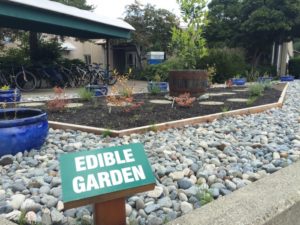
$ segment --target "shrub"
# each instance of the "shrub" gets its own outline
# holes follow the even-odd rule
[[[289,73],[292,75],[296,77],[294,78],[300,78],[300,57],[297,57],[289,60],[289,66],[288,64]]]
[[[81,99],[85,101],[90,101],[94,95],[93,92],[90,91],[84,88],[81,88],[78,93]]]
[[[257,97],[262,95],[264,91],[265,87],[265,85],[260,83],[256,83],[249,86],[249,92],[251,97]]]
[[[197,66],[196,67],[200,69],[206,69],[210,66],[214,66],[216,70],[216,74],[213,78],[213,82],[222,83],[223,83],[230,78],[237,74],[243,74],[246,69],[246,64],[244,52],[240,49],[234,48],[217,48],[213,49],[210,49],[208,55],[206,56],[201,60],[197,62]]]
[[[171,70],[176,69],[180,69],[184,66],[181,65],[183,64],[181,60],[178,58],[171,58],[167,60],[160,64],[152,65],[147,65],[144,70],[141,74],[140,79],[145,80],[152,81],[150,80],[154,81],[156,76],[158,75],[159,76],[161,81],[167,81],[168,77],[168,72]]]

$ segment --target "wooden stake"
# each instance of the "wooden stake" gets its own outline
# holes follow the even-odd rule
[[[126,221],[125,202],[125,198],[117,198],[119,199],[115,199],[108,201],[94,204],[94,225],[126,225]]]

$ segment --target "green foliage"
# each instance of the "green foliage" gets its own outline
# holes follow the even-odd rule
[[[229,111],[229,107],[227,106],[223,106],[222,108],[221,106],[221,111],[224,112],[228,112]]]
[[[27,224],[25,216],[26,216],[26,212],[25,211],[21,211],[21,214],[18,220],[18,224],[21,225],[26,225]]]
[[[300,78],[300,57],[298,57],[290,59],[288,69],[289,69],[289,73],[294,76],[296,77],[294,78]]]
[[[261,83],[256,83],[249,86],[249,92],[251,97],[257,97],[262,96],[263,93],[265,89],[265,85]]]
[[[132,43],[138,47],[142,47],[142,51],[141,55],[143,55],[148,51],[163,51],[168,52],[169,50],[168,46],[171,39],[171,33],[172,27],[179,27],[179,20],[176,15],[164,9],[156,9],[154,5],[148,4],[144,6],[139,1],[135,1],[134,3],[126,6],[125,17],[125,21],[132,25],[136,29],[132,34]]]
[[[207,54],[206,41],[203,35],[203,27],[207,22],[207,14],[205,10],[206,4],[206,0],[177,0],[181,10],[182,19],[187,25],[186,29],[182,29],[174,27],[172,30],[172,34],[171,47],[174,51],[177,56],[182,59],[184,63],[183,66],[184,69],[195,69],[196,67],[197,61]]]
[[[112,131],[109,129],[107,129],[103,131],[102,134],[103,137],[108,137],[112,136]]]
[[[211,193],[207,190],[201,190],[199,189],[196,195],[196,198],[200,201],[201,205],[202,206],[214,200],[213,199],[213,198]]]
[[[94,94],[94,93],[84,88],[80,88],[78,93],[81,99],[85,101],[89,101],[93,98]]]
[[[171,58],[167,60],[160,64],[152,65],[147,65],[141,75],[140,79],[144,80],[153,81],[155,80],[155,76],[159,75],[161,81],[167,81],[168,77],[168,74],[170,70],[179,69],[181,69],[183,65],[183,62],[178,58]]]
[[[58,61],[61,59],[62,55],[62,49],[60,43],[56,40],[55,39],[48,41],[41,39],[38,47],[35,53],[36,58],[37,56],[38,61],[44,64],[51,64],[56,61]]]
[[[253,103],[257,100],[258,97],[257,96],[253,96],[249,98],[248,99],[246,103],[246,104],[250,106],[254,104]]]
[[[209,23],[205,30],[206,37],[211,47],[229,46],[230,47],[245,47],[247,56],[250,60],[253,67],[256,67],[264,56],[269,54],[271,47],[274,42],[279,43],[292,40],[295,37],[299,36],[300,32],[299,33],[300,22],[299,18],[300,10],[300,2],[295,0],[289,1],[270,0],[266,1],[262,0],[233,0],[229,1],[219,0],[211,0],[208,6],[209,10],[209,16],[208,14]]]
[[[214,66],[215,70],[215,74],[213,77],[213,82],[219,83],[223,83],[237,74],[241,74],[245,71],[246,67],[244,52],[240,49],[221,48],[217,48],[215,49],[211,49],[209,50],[209,54],[203,58],[204,59],[198,61],[197,66],[197,68],[206,68],[212,66]]]
[[[150,89],[150,94],[152,95],[156,95],[160,93],[161,92],[159,87],[157,85],[153,85]]]
[[[158,127],[154,124],[153,124],[148,128],[148,132],[149,131],[157,132],[158,131]]]

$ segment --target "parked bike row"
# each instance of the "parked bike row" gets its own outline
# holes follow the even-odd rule
[[[72,65],[68,67],[61,65],[57,64],[49,66],[38,65],[30,66],[12,66],[8,68],[4,68],[0,63],[0,87],[6,85],[7,85],[13,88],[17,88],[23,91],[29,91],[33,90],[37,88],[44,88],[57,86],[62,87],[81,87],[85,86],[89,84],[98,85],[112,85],[116,83],[117,79],[117,73],[110,71],[103,67],[99,64],[94,64],[88,65]]]

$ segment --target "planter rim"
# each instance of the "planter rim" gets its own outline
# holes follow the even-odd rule
[[[28,117],[15,119],[5,120],[0,120],[0,128],[5,128],[12,127],[29,124],[42,121],[47,120],[47,113],[42,110],[38,109],[26,108],[8,108],[6,109],[0,109],[0,113],[4,113],[15,112],[33,112],[34,114],[34,116],[30,116]]]

